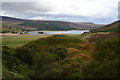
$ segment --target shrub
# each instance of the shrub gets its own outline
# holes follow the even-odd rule
[[[62,60],[67,57],[67,53],[66,55],[67,51],[67,49],[62,45],[57,45],[49,47],[48,51],[52,54],[55,55],[56,55],[56,59],[57,61]]]
[[[120,51],[119,53],[120,47],[119,48],[120,42],[120,40],[116,39],[108,39],[106,40],[98,41],[96,44],[96,48],[94,53],[92,54],[92,58],[93,58],[89,63],[85,64],[82,70],[83,77],[96,78],[118,78],[119,76],[119,74],[120,70],[118,66],[120,66],[120,57],[119,59],[120,55]]]
[[[14,54],[14,50],[6,46],[3,46],[2,49],[2,68],[3,72],[2,75],[3,73],[3,78],[8,79],[9,78],[13,78],[11,79],[16,78],[30,78],[28,76],[30,73],[30,71],[27,64],[25,64],[17,58],[16,58]]]
[[[17,48],[15,51],[15,56],[22,61],[28,64],[33,64],[33,58],[34,54],[32,50],[27,47],[20,47],[21,48]]]
[[[81,78],[81,68],[83,63],[83,59],[81,57],[77,57],[73,59],[69,58],[64,59],[61,64],[63,68],[62,77],[65,78],[75,79],[76,78]]]
[[[5,80],[16,78],[23,78],[23,76],[19,74],[12,71],[10,71],[5,68],[3,68],[3,73],[2,78]]]
[[[61,66],[57,63],[56,62],[55,57],[54,59],[54,55],[51,54],[46,52],[39,52],[41,53],[37,53],[34,59],[35,62],[34,69],[32,77],[35,78],[56,78],[60,77],[62,71]]]

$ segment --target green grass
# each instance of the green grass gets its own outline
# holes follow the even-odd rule
[[[38,40],[36,39],[41,38],[48,37],[48,35],[26,35],[22,36],[2,36],[2,44],[7,46],[11,48],[15,48],[21,46],[22,46],[34,40]],[[76,39],[86,40],[84,39],[87,35],[88,36],[91,34],[77,35],[73,34],[75,35],[68,34],[70,35],[66,35],[72,38],[78,38]],[[52,40],[52,42],[53,42],[53,41]],[[63,42],[64,42],[64,41],[63,40]]]
[[[23,35],[25,36],[3,36],[2,39],[2,44],[7,46],[11,48],[15,48],[23,45],[30,42],[39,38],[48,37],[47,35],[29,35],[31,36],[27,35]]]

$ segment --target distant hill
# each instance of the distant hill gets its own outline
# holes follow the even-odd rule
[[[90,30],[102,27],[103,25],[96,24],[92,23],[78,22],[72,22],[58,21],[50,21],[36,20],[31,20],[21,19],[9,17],[3,16],[0,16],[0,19],[2,17],[2,24],[3,24],[16,27],[19,29],[26,30],[66,30],[81,29],[86,29]]]
[[[0,33],[10,33],[8,32],[12,33],[16,33],[24,31],[22,29],[22,28],[10,25],[6,24],[2,24],[2,27],[0,27]]]
[[[91,31],[94,32],[120,32],[120,20],[116,21],[103,27],[93,30]]]

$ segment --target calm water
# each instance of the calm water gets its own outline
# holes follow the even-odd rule
[[[43,35],[56,34],[81,34],[85,32],[89,32],[89,30],[70,30],[68,31],[34,31],[28,32],[30,36],[31,35]],[[44,34],[38,34],[38,32],[44,32]]]

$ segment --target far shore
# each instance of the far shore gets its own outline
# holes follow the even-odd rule
[[[14,33],[0,33],[0,36],[4,36],[15,35],[20,35],[22,34]]]

